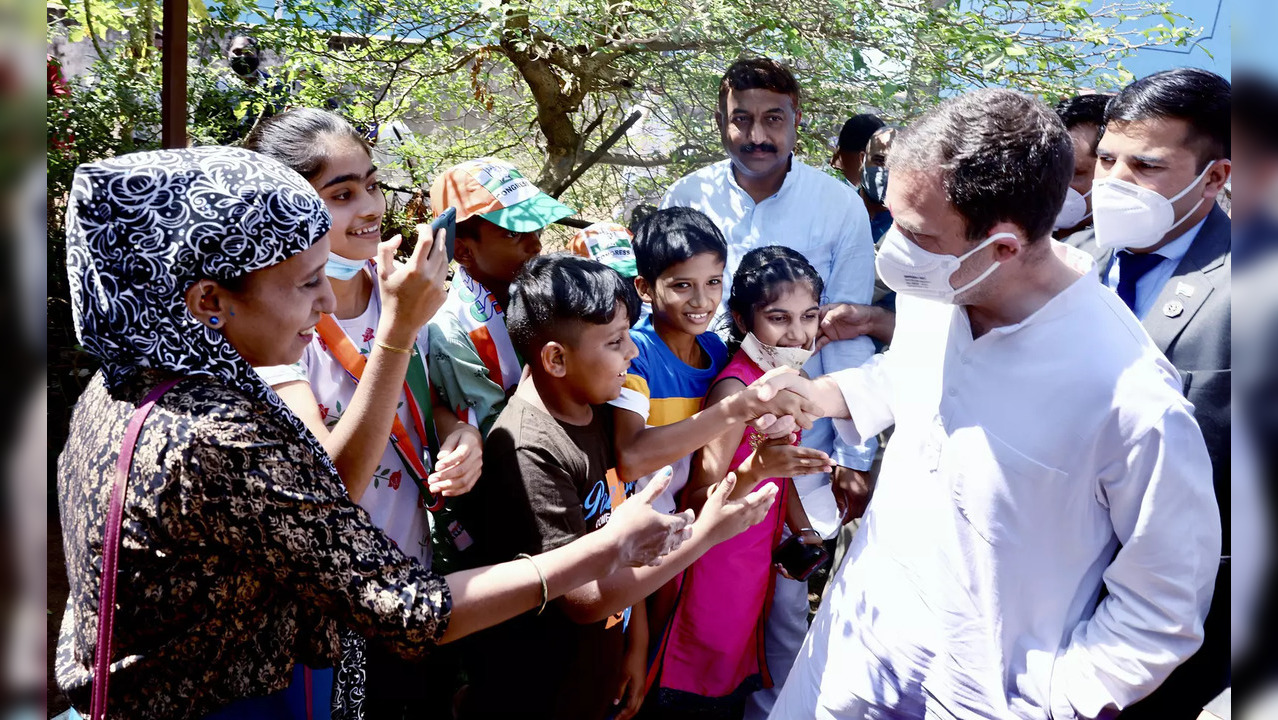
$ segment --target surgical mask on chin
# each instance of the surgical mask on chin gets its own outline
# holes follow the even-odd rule
[[[366,264],[367,260],[353,260],[339,255],[330,251],[328,260],[325,265],[325,274],[330,278],[341,281],[349,280],[356,276]]]
[[[754,334],[750,331],[741,342],[741,350],[765,372],[769,371],[777,367],[789,367],[799,371],[814,353],[814,343],[808,348],[781,347],[764,344],[758,340]]]
[[[1086,194],[1081,194],[1072,187],[1068,187],[1065,201],[1054,225],[1055,229],[1060,230],[1075,227],[1087,219],[1090,215],[1087,210],[1086,198],[1092,194],[1091,188]]]
[[[861,190],[868,199],[878,205],[884,205],[889,174],[886,167],[867,165],[863,168]]]
[[[960,267],[963,261],[1002,237],[1017,237],[1012,233],[998,233],[990,236],[967,252],[960,256],[933,253],[923,249],[903,235],[895,225],[886,232],[876,256],[876,269],[883,282],[891,289],[902,294],[929,299],[952,305],[958,295],[974,287],[995,271],[1001,263],[996,261],[977,277],[959,288],[954,288],[949,280]]]
[[[1200,197],[1197,203],[1179,219],[1175,218],[1173,203],[1197,187],[1214,163],[1209,163],[1194,181],[1173,197],[1167,198],[1157,192],[1126,181],[1110,177],[1094,180],[1092,203],[1097,246],[1106,249],[1145,249],[1155,245],[1172,230],[1181,224],[1199,208],[1206,198]]]

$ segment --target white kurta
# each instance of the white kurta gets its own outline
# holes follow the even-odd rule
[[[1092,717],[1145,696],[1199,646],[1219,558],[1221,531],[1205,444],[1180,389],[1179,377],[1120,300],[1092,278],[1084,276],[1024,321],[973,340],[966,310],[901,295],[893,347],[867,365],[835,374],[853,417],[835,424],[850,442],[895,424],[873,500],[841,570],[831,584],[771,718]],[[1097,607],[1102,579],[1111,593]]]

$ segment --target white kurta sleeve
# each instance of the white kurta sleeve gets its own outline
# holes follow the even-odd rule
[[[890,378],[892,365],[892,351],[875,355],[861,366],[832,373],[827,376],[836,382],[851,415],[848,419],[837,419],[832,423],[841,440],[850,445],[859,445],[867,438],[873,438],[880,432],[894,424],[895,418],[892,406],[893,385]]]
[[[854,193],[849,193],[849,202],[842,234],[832,250],[834,255],[826,284],[824,301],[834,303],[853,303],[867,305],[872,301],[875,276],[875,258],[868,218],[863,205]],[[822,365],[826,374],[861,366],[874,355],[874,344],[867,335],[848,340],[831,342],[821,350]],[[833,456],[837,464],[859,470],[869,470],[874,459],[877,443],[873,434],[861,436],[862,442],[847,443],[841,433],[835,439]]]
[[[1109,592],[1091,617],[1076,627],[1065,650],[1058,657],[1053,669],[1050,690],[1053,719],[1092,718],[1121,709],[1152,692],[1202,644],[1204,620],[1211,600],[1221,549],[1221,523],[1213,488],[1211,465],[1202,435],[1186,405],[1176,405],[1164,412],[1160,420],[1130,443],[1121,461],[1102,469],[1097,498],[1107,506],[1121,549],[1103,576]]]

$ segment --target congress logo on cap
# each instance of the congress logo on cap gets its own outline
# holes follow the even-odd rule
[[[432,211],[437,216],[450,207],[456,208],[458,223],[477,215],[512,232],[529,232],[541,229],[558,220],[573,215],[575,211],[547,195],[530,182],[511,164],[495,158],[481,158],[453,166],[437,177],[431,188]]]
[[[578,231],[570,244],[570,250],[578,255],[596,260],[613,269],[626,278],[633,278],[638,274],[632,243],[633,235],[625,226],[612,222],[598,222]]]

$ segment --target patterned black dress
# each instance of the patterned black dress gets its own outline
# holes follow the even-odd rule
[[[350,627],[409,658],[423,656],[444,634],[452,605],[446,581],[401,553],[350,498],[329,464],[264,402],[208,377],[186,378],[160,400],[146,422],[138,444],[125,503],[111,671],[110,716],[130,718],[196,718],[240,698],[263,695],[287,687],[295,662],[326,668],[338,658],[338,627]],[[148,370],[110,391],[101,374],[93,380],[76,407],[67,444],[58,462],[59,501],[71,592],[57,650],[57,680],[79,707],[87,708],[97,629],[102,538],[115,462],[127,421],[145,393],[171,374]]]

